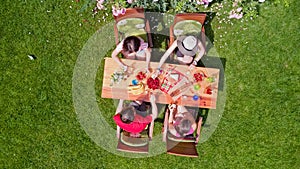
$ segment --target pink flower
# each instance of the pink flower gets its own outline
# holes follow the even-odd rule
[[[103,4],[104,0],[97,0],[97,3]]]
[[[97,8],[100,10],[105,8],[104,7],[99,1],[97,4]]]
[[[236,16],[235,12],[234,14],[229,15],[228,19],[229,17],[229,19],[237,17]]]
[[[242,7],[238,7],[240,8],[236,8],[238,9],[235,11],[240,12],[242,11]]]
[[[230,18],[241,19],[243,17],[243,13],[235,13],[238,11],[232,10],[231,10],[229,14],[229,17],[227,18],[232,19]]]
[[[112,12],[114,16],[118,16],[119,15],[117,10],[116,9],[112,9]]]
[[[126,9],[124,8],[120,9],[116,9],[113,5],[112,10],[112,12],[114,16],[117,16],[121,14],[122,15],[124,15],[126,13]]]
[[[120,15],[122,12],[122,10],[120,9],[117,10],[118,15]]]
[[[227,17],[231,19],[232,18],[236,18],[237,15],[234,10],[231,10],[229,14],[229,17]]]
[[[123,9],[122,7],[121,12],[120,14],[124,15],[126,13],[126,9],[124,7]]]
[[[127,3],[131,4],[133,1],[134,0],[127,0]]]
[[[235,7],[238,5],[238,2],[235,1],[232,6]]]
[[[197,4],[199,5],[204,4],[202,1],[197,0]]]
[[[203,0],[201,1],[205,4],[208,4],[209,3],[208,0]]]
[[[237,15],[236,18],[237,19],[241,19],[243,17],[243,13],[241,13]]]

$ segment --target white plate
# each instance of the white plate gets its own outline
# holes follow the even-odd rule
[[[182,30],[176,29],[178,30],[174,30],[174,35],[177,36],[182,34],[183,32],[183,30]]]
[[[135,25],[136,28],[141,29],[145,27],[145,24],[139,24]]]
[[[127,21],[126,20],[122,20],[118,22],[117,25],[120,26],[127,24]]]

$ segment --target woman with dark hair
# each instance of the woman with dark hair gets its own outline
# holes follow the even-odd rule
[[[147,63],[146,68],[148,70],[150,62],[150,59],[151,55],[150,50],[148,47],[148,43],[145,43],[143,39],[139,37],[135,36],[131,36],[127,37],[118,44],[112,53],[112,58],[126,71],[128,67],[127,65],[122,62],[118,56],[119,53],[122,53],[124,57],[124,58],[128,59],[139,60],[146,60]]]
[[[128,106],[124,107],[123,100],[120,100],[119,104],[116,111],[116,115],[113,118],[115,122],[117,125],[117,137],[119,138],[120,134],[120,130],[121,128],[126,131],[130,133],[130,136],[135,137],[139,137],[141,132],[152,122],[157,118],[157,107],[155,101],[155,96],[151,94],[150,99],[150,103],[141,101],[135,101],[131,102]],[[152,134],[151,136],[152,131],[149,131],[150,134],[149,137],[152,138]],[[152,109],[152,113],[148,112]]]

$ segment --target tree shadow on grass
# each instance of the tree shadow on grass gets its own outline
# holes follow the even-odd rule
[[[209,111],[210,110],[206,108],[190,107],[186,106],[187,110],[189,110],[191,112],[195,112],[196,122],[198,122],[200,117],[202,117],[202,126],[204,126],[208,116]],[[207,127],[209,127],[208,125]]]
[[[210,40],[211,43],[208,43],[206,47],[206,48],[207,53],[213,46],[214,40],[214,32],[212,28],[212,25],[211,24],[213,20],[216,15],[216,13],[214,12],[209,12],[205,13],[207,14],[204,27],[205,29],[205,33],[206,37]]]

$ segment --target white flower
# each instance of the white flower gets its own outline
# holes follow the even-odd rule
[[[257,0],[262,3],[266,1],[264,0]]]
[[[37,58],[33,55],[28,55],[28,58],[31,60],[35,60]]]

